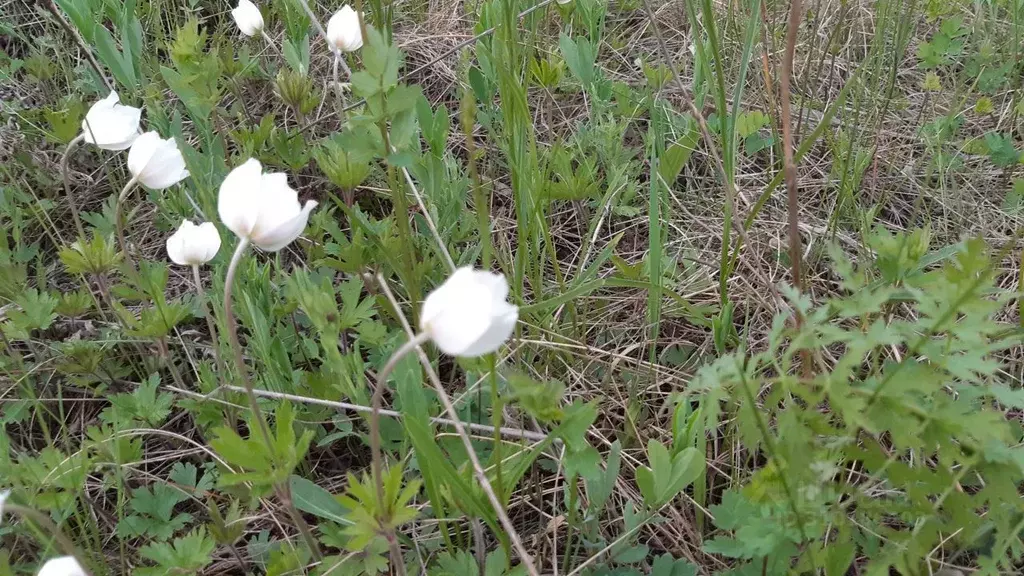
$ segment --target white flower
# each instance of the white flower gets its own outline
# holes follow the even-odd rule
[[[364,44],[359,23],[359,16],[347,3],[329,19],[326,32],[329,42],[340,51],[351,52],[359,49]]]
[[[506,301],[508,286],[505,276],[485,271],[479,271],[467,266],[460,268],[447,280],[428,295],[423,305],[420,324],[422,330],[428,334],[441,351],[453,356],[472,357],[480,356],[497,350],[511,335],[518,318],[518,308]]]
[[[189,176],[184,159],[173,138],[161,139],[158,133],[153,130],[138,137],[130,149],[127,162],[129,170],[136,179],[148,188],[159,190],[167,188]]]
[[[224,225],[242,239],[246,239],[265,251],[273,252],[281,249],[296,239],[305,228],[311,211],[319,204],[312,199],[301,205],[296,191],[289,187],[285,173],[273,173],[263,174],[260,162],[254,159],[250,159],[231,171],[220,186],[218,201],[218,212]]]
[[[63,556],[49,560],[40,568],[37,576],[87,576],[87,573],[73,556]]]
[[[264,21],[261,13],[259,9],[254,3],[249,0],[239,0],[237,7],[231,10],[231,14],[235,22],[242,34],[250,37],[262,31],[264,26]]]
[[[187,219],[182,221],[178,230],[167,239],[166,246],[169,258],[176,264],[193,266],[203,264],[211,260],[217,253],[221,245],[221,241],[215,225],[210,221],[197,226]]]
[[[2,523],[3,507],[4,503],[10,494],[10,490],[4,490],[0,492],[0,523]]]
[[[572,0],[556,0],[557,4],[561,5],[565,5],[569,4]]]
[[[117,151],[129,148],[139,135],[139,129],[141,114],[141,109],[120,104],[118,94],[112,90],[107,97],[94,103],[87,113],[82,123],[83,135],[85,141],[106,150]]]

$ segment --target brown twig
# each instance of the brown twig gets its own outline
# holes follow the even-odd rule
[[[797,291],[802,291],[801,264],[801,240],[799,228],[799,206],[797,172],[794,160],[791,109],[791,79],[796,42],[800,24],[801,0],[791,0],[780,82],[781,118],[783,136],[784,174],[787,192],[789,247],[791,266],[792,282]],[[796,316],[797,325],[802,324],[802,316],[798,310]]]
[[[97,74],[105,86],[111,91],[115,90],[113,86],[103,73],[99,64],[96,60],[87,44],[76,29],[66,21],[53,0],[49,0],[46,4],[47,9],[53,14],[62,28],[69,34],[84,53],[88,62]]]

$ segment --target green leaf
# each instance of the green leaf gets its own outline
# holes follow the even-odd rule
[[[292,494],[293,503],[299,510],[321,518],[342,524],[352,524],[345,516],[350,512],[336,500],[334,496],[318,485],[311,481],[293,474],[289,479],[289,484]]]

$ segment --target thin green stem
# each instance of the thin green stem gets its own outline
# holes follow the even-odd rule
[[[62,156],[60,164],[65,193],[79,237],[84,241],[85,237],[84,227],[78,209],[77,200],[73,195],[70,182],[69,165],[69,158],[72,153],[85,138],[84,132],[72,140],[68,143]]]
[[[267,423],[261,410],[250,379],[242,348],[238,339],[237,330],[237,324],[233,312],[233,287],[237,269],[242,257],[249,246],[248,238],[241,238],[229,264],[225,279],[224,312],[229,341],[234,355],[235,362],[255,420],[262,436],[269,449],[274,452],[274,444]]]
[[[208,329],[215,362],[219,374],[226,375],[225,367],[219,353],[219,342],[215,322],[207,302],[205,291],[203,287],[198,265],[193,265],[192,268],[197,294],[201,303]]]
[[[780,472],[779,476],[802,537],[806,542],[807,536],[804,526],[805,525],[796,500],[796,496],[787,478],[787,472],[778,462],[776,446],[760,411],[757,406],[753,392],[750,388],[748,380],[741,370],[741,386],[746,400],[755,419],[758,430],[761,434],[770,459],[774,461]]]
[[[372,471],[376,485],[378,499],[382,506],[384,502],[383,483],[383,461],[380,443],[380,417],[383,392],[386,386],[387,378],[400,360],[419,346],[429,340],[429,336],[425,333],[420,333],[405,343],[394,352],[378,374],[371,402],[370,427],[370,439],[372,458]]]
[[[260,31],[262,37],[266,42],[269,47],[274,53],[277,57],[283,59],[283,55],[279,48],[276,45],[271,37],[263,30]]]
[[[491,353],[486,356],[489,372],[488,377],[490,384],[492,417],[493,437],[494,442],[492,460],[495,464],[495,484],[497,493],[503,497],[505,496],[503,488],[501,447],[502,448],[501,428],[503,423],[503,413],[496,370],[496,353]]]
[[[395,533],[390,521],[389,509],[385,501],[383,471],[383,460],[380,442],[380,416],[383,392],[386,386],[387,378],[401,359],[427,341],[430,337],[425,333],[420,333],[415,336],[405,343],[395,351],[378,374],[371,405],[370,424],[370,440],[372,456],[372,471],[376,494],[382,517],[378,519],[389,546],[394,570],[401,576],[405,575],[405,567]]]
[[[118,196],[115,207],[115,222],[118,241],[126,262],[129,267],[130,273],[134,273],[138,270],[136,262],[128,248],[125,235],[125,224],[122,207],[124,202],[138,181],[138,177],[132,177],[124,187]]]
[[[255,420],[273,461],[276,461],[276,446],[271,436],[267,422],[259,406],[257,397],[254,391],[237,333],[237,324],[234,317],[232,291],[238,266],[249,245],[248,238],[241,238],[234,252],[225,278],[224,313],[228,334],[228,338],[234,354],[236,364]],[[283,483],[274,487],[276,492],[316,560],[322,560],[322,553],[308,525],[294,506],[287,483]]]
[[[3,502],[3,511],[16,514],[39,525],[42,530],[51,534],[66,555],[74,557],[87,576],[91,575],[85,563],[82,561],[84,557],[78,551],[76,547],[50,518],[49,516],[39,511],[32,508],[8,502]]]

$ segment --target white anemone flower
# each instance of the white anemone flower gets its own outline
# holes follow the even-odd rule
[[[477,357],[497,350],[511,335],[518,319],[518,308],[506,301],[508,294],[508,285],[505,276],[486,271],[474,270],[468,266],[457,269],[451,277],[429,294],[423,304],[420,326],[441,351],[452,356]]]
[[[79,563],[73,556],[63,556],[46,561],[39,570],[37,576],[87,576],[86,572]]]
[[[306,227],[310,212],[319,204],[311,199],[300,205],[297,192],[288,185],[286,173],[262,173],[262,166],[258,160],[250,159],[231,171],[220,186],[218,201],[218,212],[224,225],[240,238],[268,252],[278,251],[296,239]]]
[[[186,219],[181,222],[178,230],[167,239],[166,247],[169,258],[175,263],[181,265],[196,266],[206,263],[215,257],[221,246],[221,240],[215,225],[211,222],[207,222],[197,225]]]
[[[2,523],[3,510],[4,504],[6,500],[10,494],[10,490],[4,490],[0,492],[0,523]]]
[[[105,150],[118,151],[129,148],[140,135],[139,129],[141,114],[141,109],[120,104],[118,94],[112,90],[109,95],[91,106],[82,123],[82,138],[87,142]]]
[[[346,4],[329,19],[326,33],[329,41],[336,49],[346,52],[351,52],[359,49],[363,43],[362,33],[359,24],[359,17],[356,11]]]
[[[150,131],[138,137],[130,149],[127,162],[129,170],[132,174],[134,179],[151,189],[160,190],[167,188],[179,182],[189,176],[184,159],[173,138],[162,139],[156,131]]]
[[[264,25],[264,20],[259,9],[254,3],[249,0],[239,0],[237,7],[231,10],[231,15],[242,34],[250,37],[262,32]]]

